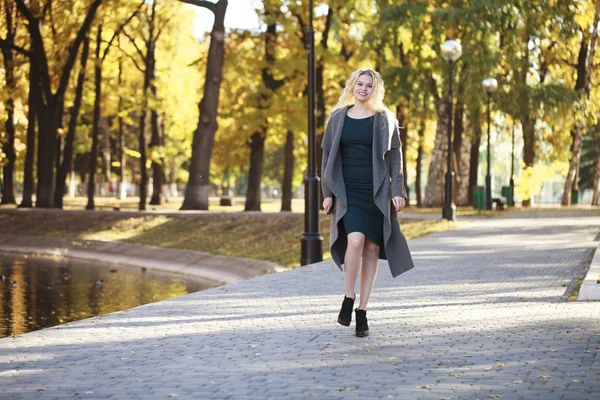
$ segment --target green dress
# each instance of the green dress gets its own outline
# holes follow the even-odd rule
[[[361,232],[371,241],[379,246],[383,245],[383,215],[374,202],[373,187],[373,167],[372,156],[373,126],[374,116],[358,119],[346,116],[342,132],[341,142],[343,173],[348,205],[347,211],[343,218],[344,227],[346,234],[354,232]]]

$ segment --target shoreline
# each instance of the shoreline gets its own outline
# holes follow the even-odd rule
[[[17,235],[0,234],[0,253],[8,253],[44,257],[61,257],[136,267],[144,267],[148,269],[206,280],[219,285],[231,284],[263,275],[282,271],[286,268],[272,262],[245,258],[221,256],[198,251],[172,249],[121,242],[112,242],[43,236]]]

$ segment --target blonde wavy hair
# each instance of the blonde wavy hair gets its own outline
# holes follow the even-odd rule
[[[342,93],[332,111],[338,109],[351,105],[355,103],[354,87],[360,76],[367,75],[371,77],[373,82],[373,93],[367,104],[374,112],[389,111],[383,103],[383,100],[385,92],[384,83],[379,73],[372,69],[360,69],[355,71],[354,71],[346,82]]]

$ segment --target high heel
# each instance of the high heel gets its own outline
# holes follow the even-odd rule
[[[355,332],[357,337],[364,337],[369,335],[369,331],[366,313],[366,310],[361,310],[357,308],[355,311],[356,315],[356,330]]]
[[[338,321],[341,325],[348,326],[351,324],[352,316],[353,305],[356,298],[349,298],[344,295],[344,298],[341,309],[338,316]]]

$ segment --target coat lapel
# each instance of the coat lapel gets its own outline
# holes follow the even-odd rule
[[[346,203],[346,192],[343,177],[340,143],[345,119],[347,114],[348,106],[332,116],[329,122],[332,126],[331,147],[330,145],[329,155],[331,159],[327,166],[327,170],[324,171],[323,178],[335,197],[345,205]]]

